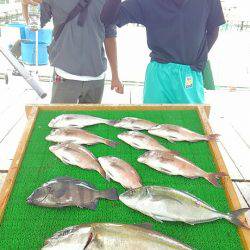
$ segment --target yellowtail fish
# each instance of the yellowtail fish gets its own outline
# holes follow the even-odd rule
[[[226,213],[220,212],[211,206],[207,204],[198,198],[186,192],[180,191],[172,188],[157,186],[146,186],[131,190],[130,190],[120,195],[119,198],[125,205],[146,215],[151,217],[157,221],[163,222],[164,221],[174,221],[183,222],[191,225],[214,221],[220,219],[225,219],[235,225],[244,227],[250,229],[250,228],[246,222],[240,219],[241,215],[250,210],[250,208],[240,209],[230,213]]]
[[[82,249],[91,250],[191,250],[192,248],[174,239],[155,231],[135,225],[116,224],[106,223],[95,223],[91,224],[85,224],[66,228],[60,231],[55,234],[45,242],[45,246],[41,250],[84,250]]]

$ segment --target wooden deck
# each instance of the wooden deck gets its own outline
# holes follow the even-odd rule
[[[239,90],[235,91],[225,90],[219,90],[215,91],[207,91],[206,96],[207,102],[212,106],[210,118],[210,122],[215,133],[221,134],[220,140],[218,144],[230,174],[231,179],[233,179],[242,207],[250,207],[250,134],[249,130],[250,124],[249,110],[250,98],[250,91],[246,90]],[[50,95],[44,100],[39,99],[34,92],[20,77],[11,80],[9,85],[5,85],[4,81],[0,80],[0,121],[1,125],[0,136],[0,149],[1,153],[0,164],[0,187],[8,171],[26,122],[25,109],[24,111],[25,104],[36,103],[49,103]],[[105,90],[103,99],[103,103],[108,104],[142,104],[142,86],[127,85],[123,96],[111,92],[109,85],[105,86]],[[43,87],[49,92],[51,87],[50,83],[43,83]],[[250,224],[250,212],[248,218]]]

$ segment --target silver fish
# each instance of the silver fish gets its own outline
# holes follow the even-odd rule
[[[56,128],[73,127],[82,128],[88,126],[99,124],[105,124],[113,126],[116,121],[113,121],[101,118],[88,115],[72,114],[63,114],[51,120],[48,126],[52,128]]]
[[[169,175],[180,175],[189,178],[193,179],[197,178],[202,177],[206,179],[215,186],[219,187],[220,185],[217,180],[218,179],[225,176],[229,176],[225,173],[208,173],[201,169],[191,162],[186,159],[176,155],[170,154],[168,152],[162,151],[149,151],[144,154],[138,158],[138,162],[143,163],[147,165],[156,170]]]
[[[162,124],[164,125],[159,125],[148,130],[148,133],[161,137],[168,140],[170,142],[176,142],[183,141],[192,142],[205,141],[216,140],[219,136],[218,134],[204,135],[202,135],[182,127],[174,125],[166,124]]]
[[[130,132],[125,132],[118,135],[118,138],[122,140],[133,147],[137,149],[152,150],[159,150],[171,152],[175,154],[179,154],[177,152],[169,150],[159,143],[158,141],[151,137],[147,135],[137,131],[128,131]]]
[[[70,143],[63,143],[55,145],[49,147],[49,150],[57,156],[63,163],[77,166],[83,169],[91,170],[95,170],[99,172],[105,179],[106,177],[105,172],[102,168],[97,160],[93,154],[84,147],[76,144]]]
[[[93,210],[97,208],[99,198],[103,198],[111,200],[118,200],[118,196],[115,189],[106,190],[102,191],[97,190],[96,187],[89,183],[88,182],[68,177],[58,177],[44,184],[33,192],[27,199],[27,203],[34,205],[53,208],[59,208],[71,206],[76,206],[80,208],[87,208]]]
[[[151,128],[156,126],[157,124],[150,121],[149,121],[142,119],[131,117],[126,117],[122,119],[114,124],[115,127],[117,127],[132,130],[149,130]]]
[[[99,157],[98,160],[100,163],[106,174],[106,178],[110,178],[119,183],[124,187],[126,188],[133,189],[142,186],[140,177],[134,168],[129,164],[121,159],[115,157],[109,156],[105,156],[107,157]]]
[[[63,128],[59,129],[56,129],[52,130],[50,134],[46,138],[46,140],[59,143],[70,142],[77,144],[93,145],[95,144],[102,143],[112,147],[114,147],[119,144],[118,143],[98,136],[81,129],[77,128]]]
[[[220,219],[225,219],[235,225],[244,227],[250,229],[246,222],[240,220],[240,216],[244,213],[250,210],[249,208],[245,209],[240,209],[235,211],[231,213],[223,213],[218,211],[214,208],[204,202],[196,197],[186,192],[181,191],[170,188],[157,186],[147,186],[128,191],[120,195],[119,198],[124,204],[131,208],[139,211],[144,214],[149,216],[158,221],[175,221],[187,223],[192,225],[202,223],[208,222]]]
[[[45,242],[45,246],[41,249],[43,250],[81,250],[85,249],[88,250],[158,250],[191,250],[191,247],[160,233],[140,226],[119,224],[103,223],[94,223],[92,224],[85,224],[66,228],[58,232]]]

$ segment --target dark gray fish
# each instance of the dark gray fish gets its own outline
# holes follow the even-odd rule
[[[28,198],[27,201],[29,204],[46,207],[57,208],[72,206],[76,206],[80,208],[85,208],[95,210],[97,206],[99,198],[102,198],[110,200],[117,200],[118,196],[116,190],[114,189],[100,191],[96,189],[96,187],[89,183],[78,179],[74,179],[70,177],[58,177],[44,184],[33,192]]]

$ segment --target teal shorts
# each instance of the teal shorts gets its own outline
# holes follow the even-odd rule
[[[204,90],[202,72],[193,71],[190,66],[172,63],[170,63],[162,64],[164,63],[150,62],[147,68],[144,87],[144,104],[165,104],[169,103],[176,104],[200,104],[204,103]]]

